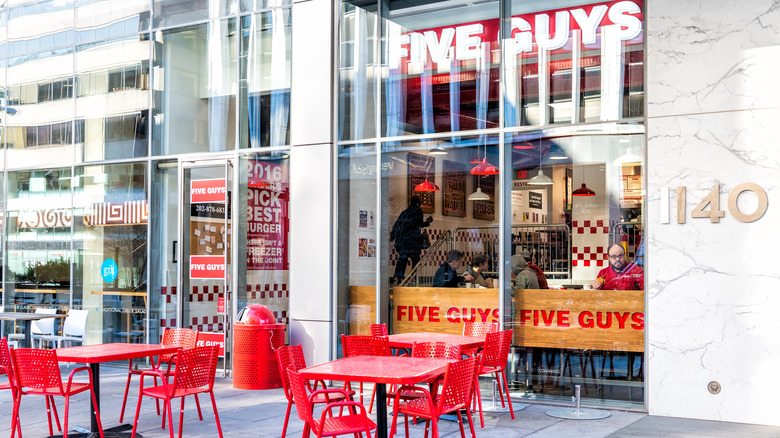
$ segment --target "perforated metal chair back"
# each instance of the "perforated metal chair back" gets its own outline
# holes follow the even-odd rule
[[[461,346],[444,342],[421,342],[413,344],[411,356],[414,357],[427,358],[446,359],[457,360],[461,359]]]
[[[443,413],[450,412],[456,409],[466,408],[470,403],[475,380],[477,365],[477,359],[473,357],[448,364],[447,370],[445,374],[440,397],[437,399],[436,408],[439,413]]]
[[[63,389],[59,366],[55,350],[47,350],[22,348],[24,349],[14,349],[11,353],[13,359],[14,371],[16,378],[17,386],[23,393],[40,394],[50,394],[65,395]]]
[[[287,375],[286,369],[291,369],[297,372],[299,370],[306,367],[305,358],[301,345],[291,345],[287,346],[281,346],[276,350],[277,360],[279,364],[279,368],[281,372],[284,391],[288,401],[292,401],[293,397],[288,374]]]
[[[508,330],[487,334],[481,359],[481,367],[488,367],[493,368],[497,371],[504,370],[507,364],[507,360],[511,344],[513,330]]]
[[[176,346],[180,347],[184,350],[191,349],[195,347],[197,343],[198,332],[187,328],[168,328],[164,330],[161,341],[161,345],[172,346]],[[170,362],[172,355],[162,355],[160,358],[160,362]]]
[[[13,369],[11,355],[7,340],[4,338],[0,338],[0,374],[5,374],[6,370],[11,373],[13,373]],[[14,375],[10,373],[9,378],[10,378]]]
[[[372,336],[387,336],[389,335],[387,325],[385,324],[371,324],[370,327],[370,331]]]
[[[463,328],[463,336],[484,337],[487,333],[491,333],[499,331],[499,323],[495,322],[465,322]]]
[[[345,357],[362,356],[391,356],[391,351],[389,345],[389,341],[386,336],[342,335],[342,345]]]
[[[301,421],[307,422],[311,422],[313,418],[312,415],[312,409],[310,403],[308,403],[308,396],[306,389],[305,381],[301,375],[295,370],[288,368],[286,372],[288,376],[291,391],[293,399],[298,401],[295,405],[297,410],[298,416]]]
[[[177,363],[176,372],[174,375],[174,395],[178,392],[193,389],[201,389],[205,392],[212,390],[214,384],[218,359],[218,346],[211,346],[195,347],[188,349],[179,351],[176,361]]]

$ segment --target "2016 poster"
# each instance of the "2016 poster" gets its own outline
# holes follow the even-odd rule
[[[289,270],[287,257],[289,222],[289,191],[288,166],[259,160],[254,160],[249,162],[250,167],[248,175],[247,240],[247,270]]]

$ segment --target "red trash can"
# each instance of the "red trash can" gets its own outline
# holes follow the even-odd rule
[[[284,345],[285,333],[285,324],[267,323],[257,324],[249,322],[235,322],[233,329],[233,387],[240,389],[250,389],[257,390],[278,388],[282,387],[282,382],[275,351],[279,347]]]

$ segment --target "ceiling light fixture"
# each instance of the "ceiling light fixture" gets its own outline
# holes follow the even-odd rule
[[[474,175],[494,175],[499,174],[499,169],[491,164],[487,162],[486,153],[486,141],[485,139],[484,148],[484,156],[482,160],[478,165],[471,169],[470,173]]]
[[[541,145],[542,143],[540,135],[539,142],[539,154],[540,158],[539,161],[539,171],[537,175],[528,180],[528,183],[532,185],[553,185],[553,180],[549,177],[544,174],[542,168],[541,169],[542,163],[542,156]]]
[[[585,197],[589,197],[596,196],[595,192],[587,187],[584,181],[584,164],[580,167],[582,167],[583,182],[580,188],[572,191],[572,196]]]

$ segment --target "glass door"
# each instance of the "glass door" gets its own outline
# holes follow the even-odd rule
[[[179,173],[181,196],[178,257],[182,265],[178,272],[178,326],[199,331],[198,345],[219,345],[224,373],[230,368],[228,362],[230,355],[230,318],[232,282],[231,275],[232,224],[231,191],[234,167],[230,159],[218,160],[181,162]]]

